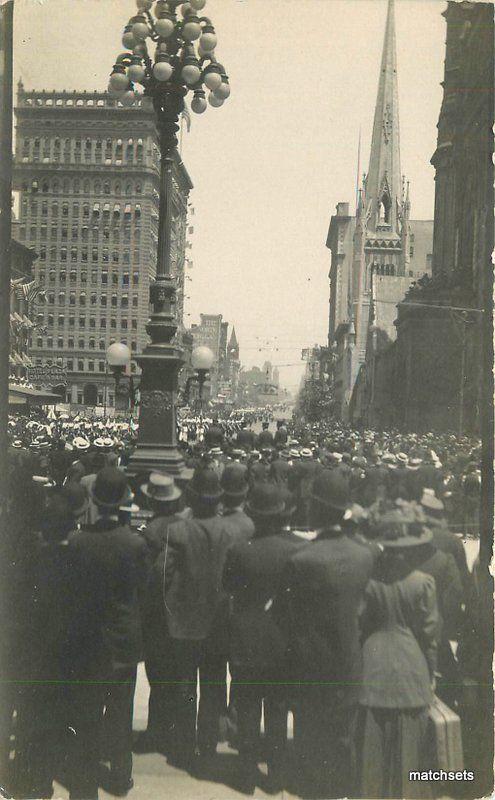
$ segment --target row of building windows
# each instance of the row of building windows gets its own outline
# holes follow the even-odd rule
[[[66,318],[64,314],[48,314],[44,322],[47,328],[52,328],[55,324],[56,320],[59,328],[65,327]],[[128,322],[127,318],[121,318],[117,325],[117,318],[113,317],[108,321],[110,322],[109,329],[115,329],[118,327],[122,329],[128,329]],[[78,327],[82,329],[86,328],[86,317],[80,316],[78,320]],[[75,328],[76,318],[71,315],[68,319],[68,328]],[[107,320],[104,316],[98,322],[101,329],[107,329]],[[97,318],[92,317],[89,320],[89,328],[97,328]],[[131,330],[137,330],[137,319],[131,319]]]
[[[89,242],[89,228],[84,228],[80,231],[76,231],[72,228],[71,240],[84,243]],[[132,241],[130,229],[125,229],[122,239],[122,244],[130,244],[139,245],[141,240],[140,234],[136,231]],[[99,229],[93,229],[92,234],[92,245],[96,243],[100,244],[100,233]],[[36,232],[36,228],[31,227],[28,241],[34,245],[37,239]],[[57,228],[52,228],[50,232],[50,241],[58,241],[58,232]],[[119,232],[113,231],[114,234],[112,238],[114,246],[121,243],[121,237]],[[61,242],[68,241],[68,228],[62,228],[60,237]],[[46,260],[46,245],[40,244],[40,260]],[[103,241],[110,241],[109,228],[102,230]],[[25,231],[21,229],[19,233],[19,240],[25,242],[26,240]],[[50,252],[50,258],[56,258],[54,249],[53,246]],[[46,231],[40,239],[47,241]],[[137,258],[139,258],[139,251],[137,250]],[[41,257],[41,251],[44,253]]]
[[[57,194],[61,192],[63,195],[84,193],[83,194],[87,195],[93,194],[98,195],[108,195],[119,196],[123,194],[126,196],[131,196],[135,194],[141,194],[143,190],[143,185],[141,181],[134,182],[129,180],[123,185],[121,181],[99,180],[101,179],[92,180],[86,179],[82,180],[78,178],[71,179],[67,178],[60,180],[58,178],[50,179],[47,178],[40,181],[33,179],[30,183],[24,180],[21,184],[21,191],[37,194],[40,192],[44,194],[50,193]]]
[[[129,202],[122,209],[119,203],[115,203],[113,208],[112,215],[113,224],[115,225],[122,222],[130,224],[133,216],[136,223],[141,219],[141,206],[138,202],[133,209]],[[82,217],[87,220],[92,219],[94,223],[101,220],[110,220],[110,203],[93,203],[93,208],[91,212],[90,203],[84,203],[82,207]],[[52,223],[59,220],[59,214],[58,203],[55,201],[52,205]],[[62,203],[61,209],[62,215],[62,219],[69,217],[69,203]],[[79,203],[72,203],[72,219],[79,218]],[[48,216],[48,203],[41,203],[42,218]],[[27,215],[25,207],[21,206],[21,220],[26,221]],[[32,213],[34,204],[31,202],[31,211]],[[47,224],[42,222],[42,227]],[[34,222],[31,218],[29,221]]]
[[[121,164],[143,163],[144,158],[144,141],[140,138],[135,143],[132,138],[125,142],[121,139],[114,140],[110,138],[105,140],[88,138],[84,139],[35,138],[35,139],[26,138],[22,139],[21,156],[23,162],[31,161],[37,163],[63,162]],[[151,156],[151,149],[147,152]]]
[[[111,213],[114,223],[119,220],[131,220],[133,215],[135,220],[141,219],[141,204],[136,204],[133,209],[132,204],[127,203],[123,206],[119,203],[114,203],[112,211],[109,203],[94,202],[91,209],[91,203],[85,203],[81,205],[77,202],[72,203],[72,218],[79,217],[81,209],[82,211],[82,217],[89,220],[90,216],[93,220],[110,219]],[[41,212],[41,217],[48,217],[49,205],[47,200],[43,201],[39,204],[36,200],[32,200],[29,205],[29,210],[31,218],[38,214],[38,208]],[[52,218],[59,217],[60,210],[62,218],[69,216],[69,202],[64,202],[59,205],[58,201],[54,200],[51,204],[50,209]],[[21,216],[27,216],[27,202],[25,197],[21,204]]]
[[[38,337],[36,341],[36,347],[39,349],[53,349],[55,345],[59,349],[76,349],[76,341],[74,338],[70,337],[66,340],[62,337],[55,339],[51,336],[45,337]],[[100,340],[98,343],[98,347],[96,347],[96,340],[91,338],[88,341],[80,337],[77,341],[77,350],[97,349],[103,351],[107,349],[107,344],[105,340]],[[137,352],[137,344],[135,341],[131,341],[130,348],[132,352]]]
[[[126,308],[130,307],[129,300],[129,295],[125,294],[120,296],[120,303],[118,294],[112,294],[110,298],[110,303],[108,303],[108,299],[106,294],[100,295],[92,292],[89,296],[89,305],[99,305],[105,309],[107,306],[116,307],[120,304],[120,308]],[[63,305],[66,301],[66,297],[68,296],[70,306],[76,306],[76,292],[69,292],[67,296],[64,292],[58,294],[58,303]],[[87,296],[85,292],[77,293],[77,305],[84,307],[87,303]],[[51,292],[46,294],[46,303],[52,306],[55,302],[55,294]],[[132,295],[131,301],[133,309],[138,307],[138,295]],[[38,298],[40,303],[45,302],[42,295]],[[59,299],[63,296],[63,300]]]
[[[89,257],[89,251],[87,247],[76,248],[76,246],[69,248],[62,246],[61,248],[51,247],[49,251],[49,260],[53,261],[68,262],[66,261],[76,262],[80,261],[86,264],[90,259],[92,263],[109,263],[129,265],[131,262],[130,250],[119,251],[114,249],[111,254],[107,247],[100,248],[96,247],[91,248],[91,260]],[[47,260],[47,250],[41,246],[39,256],[42,262]],[[134,250],[134,262],[140,263],[140,250]]]
[[[97,270],[92,270],[90,276],[91,280],[91,284],[97,284],[101,282],[107,285],[111,283],[114,286],[122,285],[122,287],[130,286],[132,277],[132,286],[139,286],[139,272],[133,272],[132,275],[127,272],[120,274],[117,272],[107,273],[103,273]],[[72,283],[79,281],[82,284],[88,284],[88,273],[82,271],[79,276],[76,270],[71,270],[68,274],[64,271],[58,272],[59,284],[67,283],[67,279]],[[56,270],[50,270],[48,274],[48,281],[51,285],[56,282],[57,274]],[[43,271],[38,271],[38,281],[43,284],[46,283],[47,274]],[[105,276],[102,282],[102,274]],[[58,302],[63,302],[60,298]]]

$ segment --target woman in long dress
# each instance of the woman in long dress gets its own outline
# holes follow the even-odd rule
[[[431,534],[423,525],[422,512],[416,504],[400,502],[375,520],[379,539],[383,547],[374,578],[368,584],[361,621],[363,648],[363,674],[356,736],[359,788],[357,796],[363,798],[421,798],[431,796],[429,784],[409,781],[409,772],[429,769],[432,765],[427,763],[426,742],[428,708],[433,698],[438,616],[434,578],[415,570],[411,556],[416,547],[431,539]]]

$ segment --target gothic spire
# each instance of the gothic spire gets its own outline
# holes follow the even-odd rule
[[[228,346],[228,354],[232,354],[233,350],[238,355],[239,347],[235,332],[235,327],[233,327]]]
[[[373,128],[369,167],[366,183],[366,214],[368,218],[368,230],[375,231],[377,225],[384,226],[389,225],[391,234],[397,233],[398,211],[402,198],[402,178],[400,162],[399,115],[394,0],[388,0],[388,8]]]

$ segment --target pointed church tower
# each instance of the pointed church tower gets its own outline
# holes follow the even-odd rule
[[[367,225],[368,231],[391,235],[399,235],[399,220],[402,197],[402,177],[400,161],[399,109],[398,94],[394,0],[388,0],[388,8],[374,119],[369,168],[365,184]]]
[[[239,361],[239,347],[235,331],[235,327],[233,327],[231,335],[228,346],[228,351],[227,355],[229,360],[234,361]]]

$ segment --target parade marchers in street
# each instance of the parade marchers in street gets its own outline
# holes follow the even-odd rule
[[[480,482],[480,442],[447,434],[356,431],[336,423],[279,422],[274,436],[266,423],[258,437],[250,427],[255,417],[242,412],[223,419],[180,418],[178,429],[189,481],[154,473],[130,484],[123,469],[134,446],[136,426],[126,421],[95,420],[63,414],[48,420],[39,412],[9,419],[11,492],[3,516],[3,576],[7,601],[2,622],[8,638],[7,683],[2,699],[2,779],[16,797],[51,797],[54,778],[67,784],[71,798],[98,798],[98,784],[121,796],[132,788],[132,749],[153,750],[198,777],[208,775],[220,739],[227,737],[238,751],[237,788],[251,794],[258,784],[271,793],[287,788],[304,796],[417,797],[419,788],[408,780],[408,770],[431,770],[426,748],[427,710],[434,691],[463,717],[466,754],[472,753],[477,731],[465,697],[482,702],[475,655],[482,647],[474,624],[478,585],[468,570],[461,540],[452,532],[476,532]],[[133,744],[132,717],[137,664],[144,660],[151,687],[147,733]],[[291,757],[287,757],[287,716],[290,710],[295,721]],[[15,759],[9,764],[10,734],[15,735]],[[196,675],[200,681],[199,711],[196,716]],[[258,771],[260,760],[268,763],[268,778]],[[266,737],[259,737],[262,704]],[[229,699],[227,666],[232,676]]]

